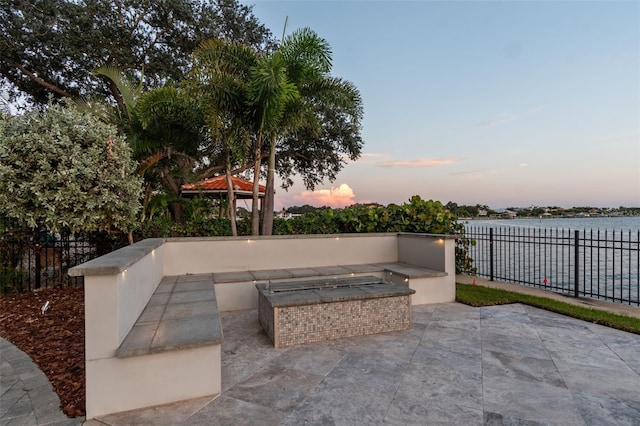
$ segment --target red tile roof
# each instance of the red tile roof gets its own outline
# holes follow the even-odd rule
[[[225,174],[218,176],[202,180],[193,184],[186,184],[182,185],[182,193],[219,193],[227,191],[227,182]],[[253,182],[234,176],[230,179],[232,179],[233,186],[235,191],[243,193],[252,192]],[[263,185],[259,185],[259,192],[262,196],[266,191],[266,187]]]

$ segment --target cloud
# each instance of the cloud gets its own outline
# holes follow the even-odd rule
[[[344,183],[337,187],[332,187],[329,189],[324,189],[313,191],[304,191],[297,195],[293,196],[294,200],[301,205],[306,204],[317,206],[344,207],[355,203],[355,194],[348,184]]]
[[[361,154],[357,160],[351,160],[351,159],[348,154],[341,154],[341,159],[346,162],[349,163],[353,162],[364,163],[369,163],[377,160],[386,156],[384,154],[376,153],[361,153]]]
[[[519,166],[522,167],[528,167],[529,164],[527,163],[520,163]]]
[[[407,168],[430,167],[434,167],[452,164],[456,163],[460,161],[460,159],[452,157],[446,158],[427,158],[412,160],[395,160],[378,162],[376,166],[393,168],[394,167]]]
[[[362,159],[369,159],[373,158],[373,159],[377,158],[384,157],[384,154],[378,153],[362,153],[361,156]]]
[[[466,181],[479,180],[483,179],[490,176],[496,175],[502,173],[502,170],[496,169],[492,169],[488,170],[476,170],[461,172],[452,173],[449,175],[454,176]]]
[[[380,153],[362,153],[358,159],[355,161],[362,163],[372,162],[385,157],[385,155]],[[342,154],[341,158],[345,161],[350,162],[352,161],[347,154]]]
[[[492,118],[475,124],[476,127],[492,126],[501,123],[505,122],[510,121],[516,118],[516,114],[507,112],[503,112]]]

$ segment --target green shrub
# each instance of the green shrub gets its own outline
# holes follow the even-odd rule
[[[131,157],[131,150],[124,137],[118,135],[117,129],[73,108],[51,104],[44,110],[33,110],[16,117],[0,118],[0,214],[25,224],[32,229],[45,228],[54,233],[67,228],[73,232],[84,232],[115,229],[129,231],[134,226],[139,208],[142,180],[135,173],[137,165]]]
[[[456,270],[474,274],[473,260],[468,256],[468,246],[474,243],[465,237],[463,224],[457,221],[457,217],[442,205],[439,201],[423,200],[417,195],[411,198],[408,203],[400,205],[391,204],[385,207],[381,206],[354,205],[341,209],[318,209],[290,219],[274,219],[273,235],[280,235],[390,232],[401,232],[454,235],[458,237],[456,244]],[[179,224],[172,222],[168,216],[156,217],[145,223],[140,232],[140,237],[225,236],[231,235],[230,221],[225,218],[216,218],[207,202],[187,202],[185,223]],[[237,222],[238,235],[251,235],[251,220],[243,219]]]
[[[457,217],[443,206],[441,202],[430,200],[423,200],[417,195],[411,198],[409,202],[401,205],[391,204],[385,207],[381,206],[354,205],[341,209],[317,209],[312,212],[284,221],[274,222],[274,234],[322,234],[345,233],[400,232],[455,235],[459,238],[456,243],[456,268],[458,272],[463,271],[470,273],[474,273],[473,261],[468,255],[468,246],[474,243],[465,237],[464,224],[457,222]]]

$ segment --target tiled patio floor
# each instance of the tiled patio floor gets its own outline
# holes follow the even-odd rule
[[[453,303],[413,307],[413,330],[304,345],[275,350],[259,327],[256,310],[222,313],[224,336],[222,360],[223,394],[215,399],[205,398],[176,404],[112,415],[85,422],[89,425],[177,424],[192,425],[440,425],[544,425],[640,425],[640,336],[588,323],[520,304],[478,308]]]
[[[83,424],[84,418],[69,419],[62,411],[60,407],[60,400],[46,376],[28,356],[7,340],[0,338],[0,425],[5,426],[21,425],[30,426],[36,425],[65,426],[78,426]]]

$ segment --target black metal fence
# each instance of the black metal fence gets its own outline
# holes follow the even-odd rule
[[[476,243],[469,248],[469,254],[473,259],[477,275],[485,278],[537,287],[577,296],[584,296],[632,305],[640,306],[640,231],[581,230],[505,227],[481,227],[467,226],[465,236]]]
[[[52,287],[83,286],[83,277],[68,277],[67,270],[72,267],[107,253],[123,245],[122,239],[113,237],[104,233],[73,234],[69,232],[51,233],[44,231],[36,231],[4,222],[0,224],[0,293],[30,291],[34,289]]]

